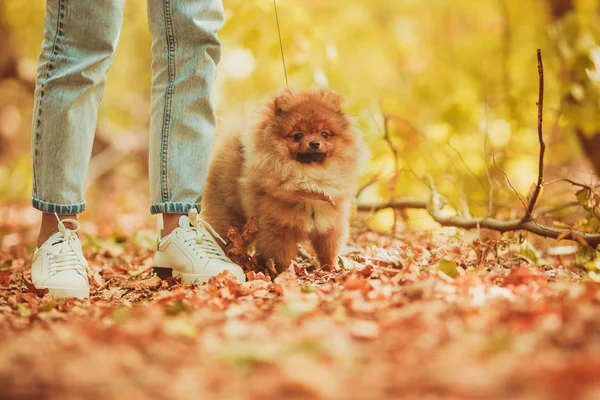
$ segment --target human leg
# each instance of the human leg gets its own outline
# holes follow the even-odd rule
[[[70,282],[79,288],[75,291],[78,298],[87,287],[87,277],[79,271],[84,268],[79,241],[74,233],[77,228],[71,230],[59,221],[66,219],[76,220],[76,214],[86,209],[83,194],[96,124],[98,106],[103,94],[105,75],[111,63],[122,23],[124,0],[98,0],[91,2],[60,0],[47,0],[43,43],[38,65],[32,131],[33,178],[32,205],[43,213],[32,273],[38,285],[49,288],[58,279],[63,290],[70,280],[63,279],[65,271],[71,271],[63,265],[68,258],[78,272],[70,275],[75,280]],[[57,260],[61,266],[49,272],[46,268],[54,265],[52,260]],[[43,246],[49,237],[55,237],[48,246]],[[66,257],[70,251],[74,257]],[[72,221],[69,226],[78,226]],[[60,296],[69,292],[60,291]]]

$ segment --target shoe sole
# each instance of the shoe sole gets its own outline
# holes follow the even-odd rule
[[[199,284],[207,282],[216,275],[204,274],[188,274],[175,271],[170,268],[164,267],[153,267],[153,272],[161,279],[166,279],[173,276],[179,276],[184,283],[189,284]],[[236,279],[239,284],[239,278],[236,277]]]
[[[171,268],[159,267],[153,267],[153,272],[162,280],[164,280],[168,278],[173,276],[173,272]]]
[[[49,290],[49,294],[55,298],[61,298],[59,299],[68,298],[76,298],[80,299],[89,298],[89,288],[71,288],[49,287],[44,287]]]

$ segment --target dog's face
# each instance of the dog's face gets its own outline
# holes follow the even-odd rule
[[[298,161],[302,163],[318,163],[324,161],[328,153],[331,154],[335,147],[335,134],[333,134],[326,121],[316,121],[312,123],[308,121],[301,120],[292,127],[287,129],[286,142],[290,155]]]
[[[272,113],[270,130],[272,137],[266,137],[261,140],[261,146],[270,146],[275,151],[279,152],[281,156],[305,165],[321,165],[332,159],[342,156],[348,146],[355,145],[354,134],[351,129],[350,119],[341,109],[342,97],[332,90],[326,89],[320,89],[296,93],[286,90],[276,96],[270,105],[268,112]]]

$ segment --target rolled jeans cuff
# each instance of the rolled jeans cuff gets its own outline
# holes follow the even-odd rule
[[[84,211],[86,207],[86,202],[75,204],[58,204],[44,201],[34,197],[32,197],[32,204],[34,208],[40,211],[47,213],[56,213],[60,215],[72,215],[80,213]]]
[[[165,213],[178,214],[186,214],[189,210],[194,209],[200,211],[200,203],[188,202],[162,202],[160,203],[152,204],[150,208],[151,214]]]

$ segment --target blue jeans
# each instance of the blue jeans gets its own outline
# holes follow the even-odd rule
[[[32,205],[44,213],[74,214],[85,210],[84,190],[97,120],[98,107],[104,92],[106,73],[111,64],[123,20],[124,0],[47,0],[44,36],[38,67],[32,133],[33,173]],[[152,36],[152,82],[150,136],[150,192],[152,213],[185,213],[193,207],[199,210],[216,122],[212,93],[221,46],[216,34],[223,24],[223,8],[221,0],[148,0],[149,23]]]

